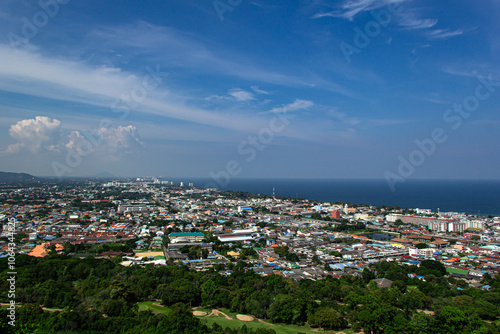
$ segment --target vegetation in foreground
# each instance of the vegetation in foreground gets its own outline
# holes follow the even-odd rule
[[[363,330],[374,333],[470,333],[483,334],[499,332],[500,298],[500,274],[495,278],[487,277],[483,280],[493,288],[489,291],[471,288],[461,281],[445,276],[444,266],[437,261],[423,261],[421,266],[401,266],[395,263],[381,262],[366,270],[359,277],[344,276],[339,279],[331,277],[315,281],[309,280],[293,281],[277,275],[261,277],[246,269],[244,261],[237,264],[229,276],[220,275],[215,268],[206,272],[189,271],[185,266],[147,267],[125,267],[118,265],[118,258],[112,260],[88,258],[78,259],[55,254],[41,259],[19,254],[16,258],[16,302],[23,305],[16,310],[16,327],[9,326],[6,309],[0,311],[0,325],[5,333],[237,333],[275,333],[273,328],[255,328],[249,325],[238,328],[224,328],[216,322],[210,324],[192,315],[192,308],[200,306],[210,309],[225,308],[234,313],[248,314],[275,324],[286,324],[338,330],[349,328],[353,331]],[[151,307],[143,311],[138,302],[150,302],[156,299],[169,308],[167,312],[155,312]],[[1,302],[8,302],[7,269],[0,274]],[[370,279],[384,277],[393,281],[393,287],[380,289]],[[425,281],[409,278],[408,272],[425,276]],[[39,305],[63,311],[44,312]],[[7,268],[7,259],[0,259],[1,268]]]

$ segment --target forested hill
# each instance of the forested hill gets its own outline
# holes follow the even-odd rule
[[[37,179],[36,177],[29,174],[23,173],[3,172],[0,171],[0,182],[18,182],[33,181]]]
[[[395,263],[383,262],[374,264],[370,270],[365,269],[361,276],[343,276],[338,279],[331,276],[317,281],[308,280],[294,281],[278,275],[258,276],[243,261],[231,266],[232,275],[219,275],[219,268],[203,272],[191,271],[185,266],[172,265],[160,267],[146,266],[123,267],[117,264],[122,259],[116,258],[111,260],[88,258],[80,259],[53,254],[45,258],[36,258],[25,255],[16,255],[16,303],[24,305],[16,310],[16,328],[8,325],[7,310],[0,310],[0,329],[7,333],[171,333],[263,334],[276,333],[273,329],[223,328],[216,323],[209,327],[191,313],[192,307],[219,308],[242,314],[247,314],[275,323],[305,325],[318,328],[382,333],[417,334],[432,333],[451,334],[466,333],[487,334],[499,333],[500,299],[500,275],[494,278],[486,276],[483,281],[492,287],[492,291],[481,291],[451,277],[446,277],[443,265],[436,261],[423,261],[420,266],[401,266]],[[170,310],[161,315],[139,310],[137,303],[142,301],[160,302]],[[8,275],[5,269],[0,274],[0,302],[7,303]],[[377,277],[389,279],[394,282],[390,288],[379,288],[373,279]],[[409,272],[424,276],[426,281],[408,277]],[[53,312],[44,312],[40,306],[62,310]],[[7,268],[7,259],[3,257],[0,261],[1,268]]]

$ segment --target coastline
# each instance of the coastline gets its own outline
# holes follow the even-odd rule
[[[395,192],[391,192],[384,179],[300,179],[278,178],[232,178],[225,187],[218,187],[219,189],[265,195],[272,195],[274,185],[276,196],[307,199],[325,202],[341,202],[379,206],[390,206],[394,207],[431,209],[432,211],[468,213],[472,215],[495,216],[500,216],[500,180],[461,180],[439,179],[425,179],[407,180],[398,187]],[[207,184],[214,183],[212,179],[206,178],[175,177],[167,179],[175,183],[184,182],[193,182],[195,187],[205,188]]]

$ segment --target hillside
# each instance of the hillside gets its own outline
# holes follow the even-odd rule
[[[4,172],[0,172],[0,182],[17,182],[32,181],[38,179],[30,174],[22,173]]]

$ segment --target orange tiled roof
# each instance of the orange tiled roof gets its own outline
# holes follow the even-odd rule
[[[36,257],[44,257],[48,255],[48,251],[45,249],[51,244],[49,243],[43,243],[40,245],[35,246],[28,255]],[[56,244],[55,246],[55,250],[57,251],[61,251],[64,250],[64,246],[60,244]]]
[[[47,243],[39,245],[38,245],[29,253],[28,254],[29,256],[38,257],[44,257],[48,255],[48,253],[45,248],[44,245],[47,245]]]

